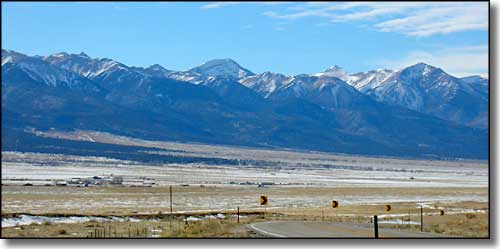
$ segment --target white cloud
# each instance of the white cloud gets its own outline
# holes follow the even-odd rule
[[[414,64],[421,62],[439,67],[452,75],[459,77],[474,75],[488,76],[488,45],[480,45],[478,46],[468,46],[439,49],[438,51],[425,51],[419,50],[410,52],[402,59],[383,59],[374,63],[384,68],[390,68],[401,69]]]
[[[272,6],[279,5],[284,5],[289,4],[294,2],[286,2],[282,1],[284,2],[257,2],[264,5]]]
[[[274,18],[283,19],[288,19],[290,20],[297,19],[305,17],[316,16],[327,17],[331,17],[331,15],[330,14],[319,11],[309,10],[310,11],[305,11],[299,12],[292,14],[281,15],[276,12],[272,11],[267,11],[263,13],[263,15]]]
[[[411,36],[429,36],[437,34],[445,34],[470,30],[488,30],[488,4],[484,2],[371,2],[337,2],[333,3],[323,2],[311,2],[285,9],[282,13],[267,11],[262,14],[271,18],[292,20],[309,17],[314,17],[325,18],[331,22],[341,22],[368,21],[375,30],[383,32],[396,32]]]
[[[272,6],[289,4],[291,2],[213,2],[202,6],[201,8],[204,9],[214,9],[226,7],[230,6],[239,5],[245,3],[261,4],[267,6]]]
[[[463,4],[458,6],[447,6],[439,8],[434,8],[418,11],[414,14],[409,16],[384,21],[375,25],[380,31],[390,32],[394,31],[413,36],[427,36],[437,34],[445,34],[462,31],[473,30],[488,30],[488,8],[481,4]]]
[[[354,12],[352,13],[337,16],[333,16],[332,20],[330,21],[337,22],[344,22],[358,20],[369,19],[377,17],[381,15],[394,13],[401,12],[404,10],[400,8],[392,8],[388,7],[390,8],[378,8],[365,11]]]
[[[213,9],[225,7],[234,5],[238,5],[242,3],[243,2],[214,2],[202,6],[201,8],[204,9]]]
[[[427,36],[473,30],[488,30],[488,2],[307,2],[289,6],[281,11],[266,11],[262,14],[271,18],[293,20],[310,17],[318,17],[334,23],[345,22],[365,21],[374,29],[381,32],[396,32],[411,36]],[[243,4],[243,3],[258,4],[265,6],[274,7],[277,5],[290,5],[290,2],[213,2],[202,6],[203,9],[212,9]]]

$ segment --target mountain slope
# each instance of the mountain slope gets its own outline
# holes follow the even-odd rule
[[[362,72],[350,75],[349,83],[354,87],[360,91],[364,91],[369,89],[373,89],[379,86],[383,82],[389,78],[396,73],[396,71],[387,69],[376,69],[378,70],[373,70],[366,72]]]
[[[343,81],[334,77],[319,77],[307,75],[297,75],[287,85],[280,88],[271,94],[270,98],[277,100],[289,98],[301,98],[326,108],[348,108],[356,106],[368,104],[371,100]]]
[[[393,105],[402,106],[417,111],[461,124],[483,127],[487,127],[488,100],[468,84],[459,79],[446,74],[443,70],[421,63],[404,69],[396,73],[384,81],[374,88],[363,90],[367,95],[371,96],[380,101]]]
[[[171,78],[172,73],[186,73],[168,70],[156,65],[146,68],[131,67],[109,59],[92,59],[85,55],[60,54],[52,57],[43,57],[19,55],[30,61],[30,70],[26,71],[25,62],[8,56],[2,56],[2,126],[11,129],[22,129],[26,128],[66,130],[80,129],[104,131],[129,136],[152,139],[268,147],[279,147],[360,154],[425,157],[455,157],[484,158],[488,156],[488,131],[460,126],[440,119],[401,107],[388,105],[366,96],[339,78],[323,76],[299,75],[292,77],[269,73],[247,77],[239,80],[232,75],[203,75],[195,72],[191,74],[202,76],[200,82],[185,82]],[[44,79],[58,79],[59,75],[73,75],[77,81],[73,82],[56,81],[52,84]],[[276,84],[272,91],[266,90],[269,83]],[[262,87],[262,92],[253,91]]]
[[[248,110],[256,110],[262,108],[264,108],[266,104],[266,100],[257,93],[246,87],[235,80],[231,77],[218,77],[214,78],[210,78],[199,84],[201,85],[209,87],[223,99],[223,101],[234,107],[238,108],[242,108]]]
[[[58,88],[67,88],[78,89],[89,93],[93,92],[96,93],[102,91],[95,83],[84,77],[82,77],[76,74],[52,65],[38,58],[29,56],[9,50],[2,49],[2,69],[6,68],[6,71],[18,71],[18,76],[30,80],[35,81],[47,86]],[[3,80],[1,84],[5,84]]]
[[[263,73],[247,77],[240,80],[240,83],[249,88],[260,94],[264,97],[267,97],[275,91],[279,89],[284,85],[288,84],[293,78],[293,77],[281,74],[269,72],[265,72]]]
[[[52,71],[42,72],[43,67],[36,70],[43,73],[43,76],[31,77],[28,73],[24,72],[21,66],[14,63],[2,65],[2,126],[18,129],[29,127],[41,129],[73,130],[78,129],[105,131],[123,135],[167,139],[194,139],[198,137],[203,138],[204,131],[195,128],[181,115],[168,110],[163,110],[163,115],[154,115],[150,112],[140,111],[134,108],[130,108],[105,99],[110,93],[104,90],[96,93],[90,93],[78,88],[62,86],[55,87],[51,85],[47,85],[38,79],[45,77],[56,78]]]
[[[477,92],[481,94],[486,98],[488,97],[489,85],[489,80],[480,76],[467,76],[469,77],[464,77],[459,79],[461,80],[467,84]]]

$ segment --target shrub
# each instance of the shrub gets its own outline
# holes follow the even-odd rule
[[[468,219],[472,219],[476,218],[476,215],[471,213],[467,213],[466,216]]]

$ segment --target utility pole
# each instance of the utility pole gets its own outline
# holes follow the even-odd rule
[[[421,213],[420,222],[420,226],[421,224],[420,229],[422,233],[423,231],[423,208],[424,207],[420,206],[420,215]]]
[[[411,209],[409,209],[409,219],[408,224],[411,225]]]
[[[240,221],[240,210],[238,205],[237,210],[237,222],[239,225]]]
[[[169,218],[170,222],[170,231],[172,231],[172,225],[173,211],[172,196],[172,186],[170,186],[169,188],[170,192],[169,190],[170,194],[170,220]]]
[[[172,196],[172,187],[171,185],[169,189],[170,199],[170,214],[172,217],[173,211]]]
[[[378,219],[377,215],[374,215],[374,234],[375,238],[378,238],[379,237],[378,230]]]

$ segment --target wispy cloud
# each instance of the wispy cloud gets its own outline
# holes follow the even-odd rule
[[[394,31],[413,36],[428,36],[436,34],[445,34],[462,31],[473,30],[488,30],[488,8],[481,4],[462,4],[458,6],[437,7],[419,11],[411,15],[405,17],[392,19],[376,24],[375,27],[384,32],[390,32]]]
[[[229,6],[242,4],[244,2],[214,2],[202,6],[201,8],[204,9],[213,9],[225,7]]]
[[[272,6],[289,4],[291,2],[213,2],[202,6],[201,8],[204,9],[215,9],[220,8],[237,5],[244,4],[259,4],[268,6]]]
[[[487,30],[488,26],[488,7],[487,3],[481,2],[472,3],[472,2],[422,2],[338,2],[334,3],[320,2],[312,2],[288,8],[280,12],[272,11],[267,11],[262,14],[271,18],[292,20],[309,17],[317,17],[327,19],[327,21],[336,23],[343,22],[365,21],[370,23],[371,27],[376,30],[382,32],[396,32],[411,36],[429,36],[437,34],[446,34],[456,32],[471,30]]]
[[[388,68],[394,68],[399,69],[421,62],[440,67],[449,73],[455,76],[460,77],[472,75],[488,76],[488,45],[478,45],[476,46],[465,46],[440,49],[433,51],[427,51],[419,50],[410,52],[402,59],[389,59],[385,58],[375,62],[379,67]]]
[[[253,29],[254,26],[250,24],[246,24],[248,25],[244,25],[242,28],[246,30]]]

